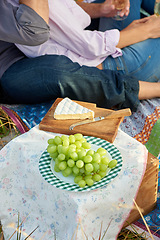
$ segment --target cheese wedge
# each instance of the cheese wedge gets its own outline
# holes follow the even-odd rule
[[[64,119],[84,119],[88,118],[93,119],[94,117],[94,111],[91,110],[80,105],[66,97],[66,98],[63,99],[57,106],[54,113],[54,118],[57,119],[63,120]]]

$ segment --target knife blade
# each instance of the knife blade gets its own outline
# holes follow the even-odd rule
[[[123,109],[111,112],[104,116],[99,116],[92,119],[89,119],[81,121],[71,125],[69,128],[69,130],[73,130],[74,127],[81,125],[92,123],[103,120],[107,118],[117,118],[126,116],[130,116],[131,115],[131,111],[130,108],[125,108],[127,109]]]

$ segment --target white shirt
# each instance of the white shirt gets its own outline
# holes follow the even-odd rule
[[[110,55],[115,58],[115,57],[123,55],[120,49],[115,47],[119,41],[120,34],[117,29],[105,31],[106,32],[84,30],[90,24],[91,20],[90,16],[79,6],[75,2],[74,0],[49,0],[49,16],[50,36],[49,40],[43,44],[39,46],[34,47],[30,47],[21,45],[17,45],[24,54],[29,57],[36,57],[41,55],[50,54],[64,55],[71,59],[73,62],[77,62],[81,65],[92,66],[96,66],[103,62],[106,58],[106,57]],[[8,0],[11,1],[18,1],[16,0]]]

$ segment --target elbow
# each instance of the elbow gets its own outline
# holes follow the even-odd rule
[[[29,40],[27,45],[36,46],[42,44],[48,40],[49,38],[49,31],[48,33],[40,34],[35,34],[29,39],[31,40]]]
[[[48,40],[50,35],[49,29],[44,29],[43,31],[39,29],[36,29],[36,31],[32,29],[32,32],[31,29],[24,29],[24,27],[22,32],[21,30],[21,41],[15,43],[19,44],[31,46],[36,46],[42,44]]]
[[[17,28],[17,34],[19,37],[19,41],[15,43],[17,43],[25,45],[34,46],[39,45],[45,42],[49,39],[50,32],[50,28],[48,24],[45,22],[43,18],[42,18],[31,9],[24,5],[21,5],[18,10],[16,14]]]

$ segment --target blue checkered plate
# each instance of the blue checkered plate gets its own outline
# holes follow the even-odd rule
[[[115,168],[111,169],[104,178],[102,178],[99,182],[95,182],[92,186],[87,186],[83,188],[81,188],[76,184],[74,182],[74,176],[64,177],[61,172],[58,173],[54,171],[54,162],[47,151],[46,150],[43,152],[39,161],[39,170],[43,178],[50,184],[58,188],[70,191],[78,192],[82,192],[94,190],[98,188],[103,187],[111,181],[118,175],[121,170],[122,166],[122,158],[121,154],[117,148],[112,144],[105,140],[98,138],[89,136],[85,136],[85,137],[89,143],[91,143],[92,147],[90,147],[94,150],[96,150],[100,147],[102,147],[107,150],[107,153],[110,160],[112,159],[116,159],[117,160],[117,164]]]

